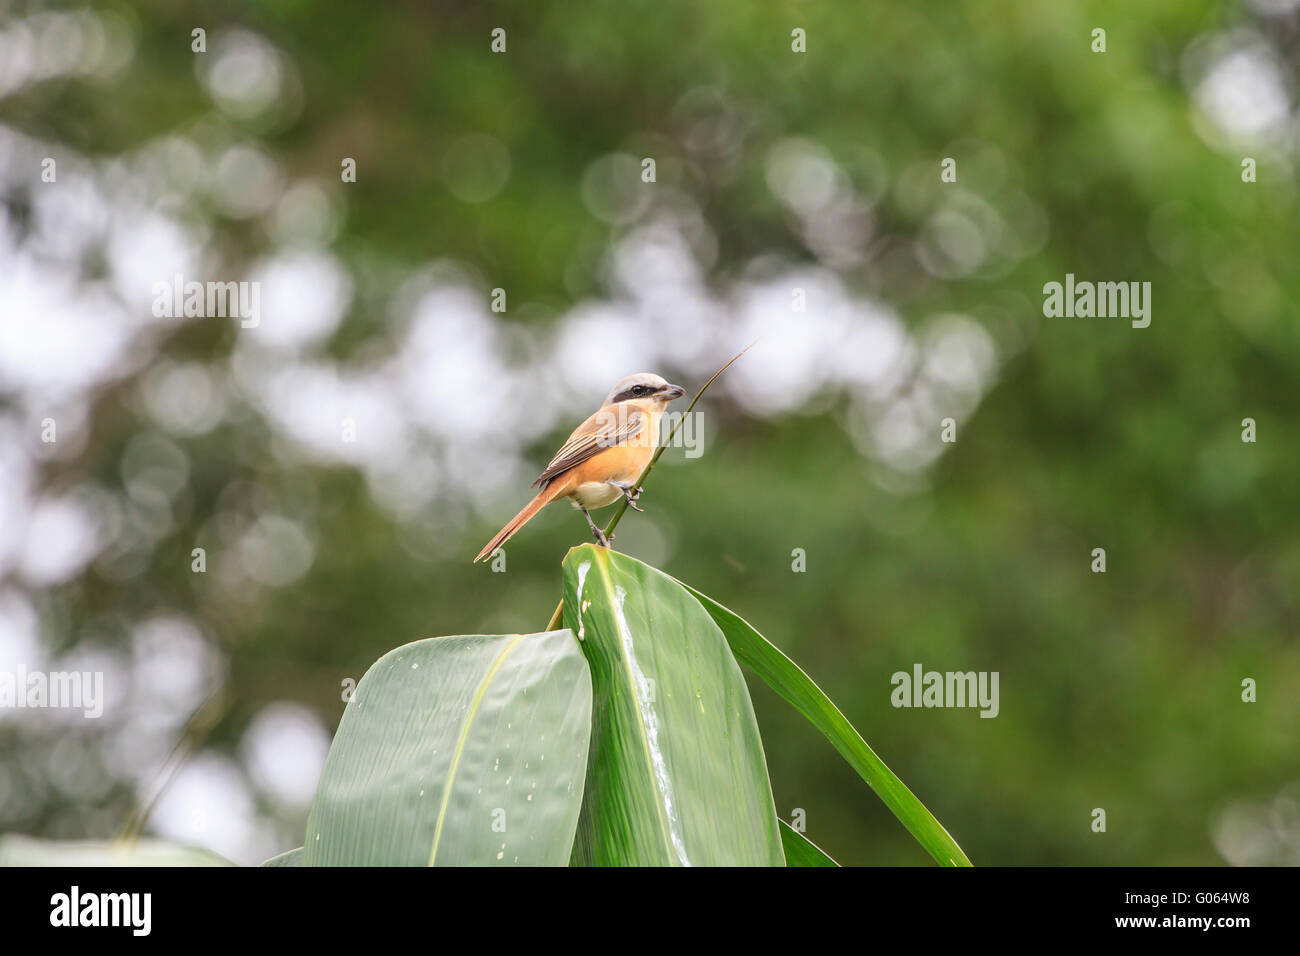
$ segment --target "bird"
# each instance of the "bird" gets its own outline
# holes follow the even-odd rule
[[[643,372],[627,376],[614,385],[598,410],[575,429],[531,486],[541,488],[533,499],[484,546],[473,562],[482,561],[513,536],[543,507],[559,498],[569,498],[583,514],[596,540],[603,548],[611,545],[590,515],[591,510],[605,507],[625,497],[633,510],[644,511],[637,504],[641,491],[634,486],[659,444],[661,416],[670,402],[685,395],[685,390],[654,373]]]

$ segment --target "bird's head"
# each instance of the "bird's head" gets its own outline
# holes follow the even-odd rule
[[[679,386],[669,383],[659,375],[652,373],[638,373],[624,378],[615,384],[603,403],[607,405],[633,400],[654,402],[665,407],[671,401],[684,396],[685,390]]]

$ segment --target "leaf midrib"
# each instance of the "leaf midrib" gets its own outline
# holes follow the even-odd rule
[[[659,790],[649,743],[648,733],[645,726],[634,675],[631,670],[631,662],[623,645],[622,634],[618,630],[618,616],[612,612],[619,654],[631,693],[642,745],[641,749],[647,764],[647,773],[658,798],[652,801],[655,807],[657,818],[661,821],[660,834],[663,840],[667,859],[672,860],[677,856],[672,847],[669,822],[663,804],[664,795]],[[613,604],[616,600],[612,587],[607,556],[598,553],[595,557],[605,586],[606,599]]]
[[[517,636],[498,653],[481,682],[472,701],[449,765],[441,803],[436,823],[428,866],[434,866],[445,819],[456,777],[471,727],[480,709],[488,687],[506,659],[527,636],[522,634]]]

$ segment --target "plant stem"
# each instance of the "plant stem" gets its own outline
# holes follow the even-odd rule
[[[562,622],[563,612],[563,601],[562,598],[545,629],[547,632],[555,630],[559,628]]]

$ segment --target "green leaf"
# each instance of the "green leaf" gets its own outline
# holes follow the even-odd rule
[[[959,846],[930,812],[874,752],[838,709],[805,672],[767,640],[746,621],[727,608],[685,584],[677,582],[695,597],[721,629],[737,659],[756,673],[778,694],[790,703],[820,731],[878,795],[914,837],[940,865],[971,866],[970,862]]]
[[[763,751],[747,687],[722,633],[694,599],[665,574],[624,555],[585,545],[570,550],[564,562],[564,622],[578,635],[591,669],[594,692],[591,756],[573,860],[574,865],[783,865],[784,857]]]
[[[262,867],[302,867],[302,862],[303,848],[299,847],[271,858],[259,865]]]
[[[20,835],[0,836],[0,867],[218,867],[236,865],[205,849],[155,840],[91,841],[48,841]]]
[[[554,631],[527,635],[443,637],[418,641],[390,651],[366,672],[345,712],[329,752],[308,822],[302,865],[567,865],[581,805],[590,728],[591,682],[586,663],[571,632]]]
[[[819,847],[783,821],[780,821],[782,842],[787,865],[791,867],[837,867],[840,866]]]

